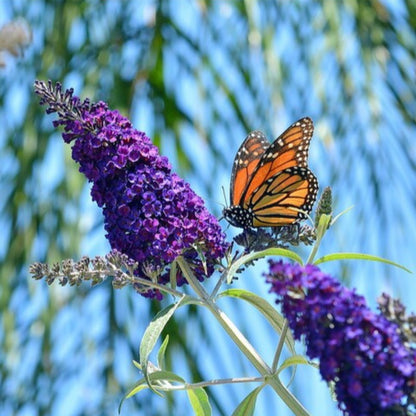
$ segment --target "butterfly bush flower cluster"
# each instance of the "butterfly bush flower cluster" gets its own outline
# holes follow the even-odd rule
[[[139,264],[138,275],[163,284],[169,281],[169,265],[180,255],[184,256],[200,280],[213,273],[215,263],[225,255],[228,245],[216,218],[208,212],[202,199],[191,190],[190,185],[173,172],[167,158],[160,155],[157,148],[144,133],[134,129],[130,121],[118,112],[110,110],[105,102],[91,103],[88,99],[82,102],[73,93],[72,89],[63,92],[60,84],[53,85],[37,81],[34,88],[41,99],[41,104],[48,105],[47,113],[57,112],[59,119],[53,122],[55,127],[64,126],[63,140],[67,143],[73,143],[72,158],[80,164],[79,170],[92,182],[91,196],[103,210],[106,234],[112,248],[127,255]],[[136,288],[146,296],[161,298],[160,291]],[[178,286],[187,283],[178,269],[176,276]]]
[[[399,299],[395,299],[384,292],[377,300],[379,310],[388,320],[397,324],[401,338],[405,344],[410,347],[416,347],[416,317],[415,313],[407,314],[406,309]]]
[[[265,277],[271,285],[271,292],[277,295],[277,303],[281,304],[283,314],[287,319],[296,339],[305,338],[307,354],[311,359],[319,358],[320,372],[325,381],[335,383],[335,391],[340,408],[346,414],[352,416],[405,415],[405,407],[410,406],[415,386],[416,364],[416,350],[405,347],[400,337],[396,324],[387,320],[385,316],[372,312],[366,304],[363,297],[344,287],[336,280],[313,265],[303,266],[271,261],[269,273]]]

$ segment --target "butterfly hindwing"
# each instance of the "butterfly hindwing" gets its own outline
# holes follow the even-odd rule
[[[306,168],[295,166],[296,167],[287,168],[270,178],[253,194],[249,204],[252,208],[253,222],[253,227],[272,227],[288,225],[307,217],[305,213],[310,213],[317,194],[318,188],[318,183],[316,178],[310,170]]]
[[[253,131],[244,140],[237,153],[234,161],[231,179],[230,194],[231,205],[239,205],[241,201],[241,197],[245,190],[247,184],[250,180],[253,173],[266,149],[268,148],[270,144],[262,131]]]

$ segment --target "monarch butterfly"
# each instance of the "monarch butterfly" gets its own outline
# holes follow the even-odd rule
[[[259,131],[253,131],[246,138],[238,150],[234,161],[231,178],[230,195],[231,206],[224,209],[223,214],[225,219],[234,226],[246,229],[253,227],[275,227],[291,225],[305,219],[312,208],[318,191],[318,181],[307,165],[309,146],[313,131],[313,122],[308,116],[295,122],[270,145],[265,135]]]

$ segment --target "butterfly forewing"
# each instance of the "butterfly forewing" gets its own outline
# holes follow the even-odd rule
[[[270,144],[264,134],[259,131],[252,131],[246,138],[240,147],[237,153],[234,161],[231,179],[230,194],[231,205],[239,205],[241,202],[241,198],[249,181],[263,154]]]
[[[309,117],[305,117],[292,124],[289,128],[272,143],[263,154],[255,170],[247,184],[243,193],[242,198],[243,205],[246,207],[251,197],[252,193],[270,178],[287,168],[296,166],[303,167],[307,167],[307,162],[309,146],[313,132],[313,122]]]

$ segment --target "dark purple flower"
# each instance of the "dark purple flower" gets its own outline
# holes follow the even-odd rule
[[[129,120],[116,111],[109,110],[104,102],[90,103],[87,99],[83,102],[73,95],[72,89],[63,92],[59,83],[54,86],[37,81],[35,85],[36,93],[41,96],[41,104],[48,104],[47,113],[58,112],[59,118],[53,125],[64,127],[63,139],[66,143],[73,142],[72,158],[80,164],[80,170],[92,183],[91,196],[104,211],[106,235],[112,247],[140,263],[137,275],[146,278],[156,278],[159,283],[169,282],[169,263],[182,254],[192,266],[199,280],[212,274],[216,263],[222,258],[229,246],[216,218],[207,211],[201,198],[195,194],[187,183],[171,171],[171,167],[166,157],[159,155],[158,150],[144,133],[134,129]],[[155,290],[138,289],[146,296],[161,298],[161,294]],[[203,253],[206,263],[207,274],[195,247]],[[178,270],[178,285],[187,283]]]
[[[318,358],[320,362],[320,371],[324,380],[334,382],[337,399],[341,410],[350,416],[360,416],[395,415],[404,414],[404,407],[412,402],[411,395],[415,387],[416,363],[416,351],[405,346],[400,337],[397,325],[389,321],[381,314],[376,314],[369,309],[363,297],[346,288],[339,282],[313,265],[302,266],[279,262],[270,261],[270,270],[266,276],[267,280],[272,286],[270,291],[277,295],[277,303],[281,304],[283,314],[287,319],[296,339],[304,337],[308,355],[311,359]]]

